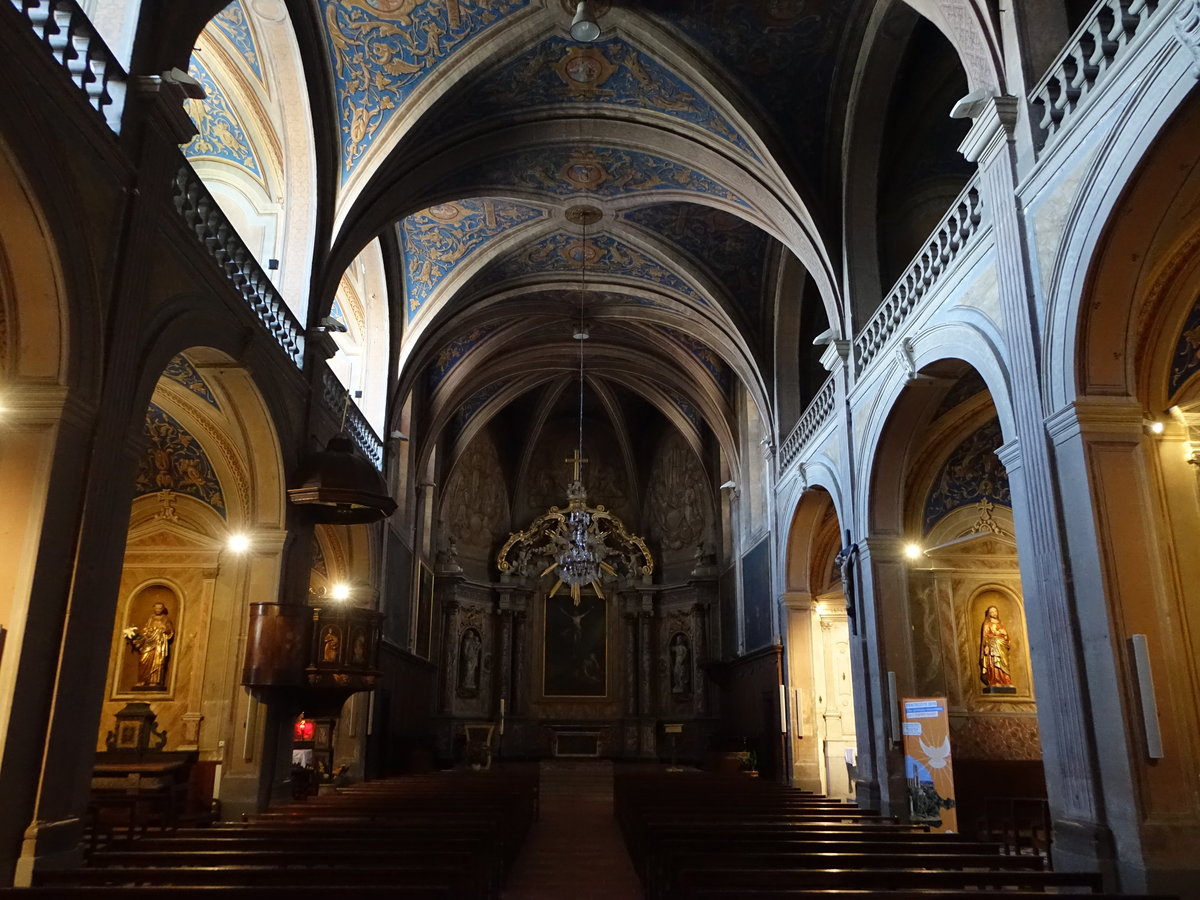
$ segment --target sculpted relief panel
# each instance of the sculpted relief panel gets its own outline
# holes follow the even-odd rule
[[[701,545],[708,547],[713,517],[706,478],[699,461],[678,433],[673,433],[661,443],[652,471],[648,487],[646,520],[650,539],[659,545],[665,564],[675,560],[694,560]]]
[[[516,524],[523,528],[533,518],[543,513],[552,506],[563,508],[567,505],[566,489],[572,474],[572,465],[566,462],[576,451],[578,438],[575,430],[559,428],[549,432],[544,440],[539,441],[528,469],[525,506],[526,516]],[[618,446],[611,430],[590,422],[585,424],[584,463],[581,468],[581,477],[587,490],[589,503],[603,506],[623,520],[626,526],[636,531],[637,527],[631,519],[629,493],[625,477],[617,459],[611,460],[600,455],[599,450]]]
[[[499,458],[492,442],[485,434],[476,438],[455,467],[447,488],[441,514],[443,546],[455,545],[460,562],[486,565],[496,543],[508,533],[509,505]]]

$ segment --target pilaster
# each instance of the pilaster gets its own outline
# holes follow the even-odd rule
[[[992,217],[998,283],[1004,323],[1014,429],[1020,463],[1009,470],[1022,578],[1031,632],[1039,637],[1030,646],[1037,687],[1044,760],[1055,828],[1055,862],[1063,867],[1112,869],[1112,837],[1105,822],[1100,773],[1079,624],[1081,614],[1071,587],[1070,561],[1062,540],[1066,525],[1045,422],[1041,370],[1043,336],[1037,314],[1029,237],[1017,197],[1017,162],[1012,132],[1016,119],[1016,98],[998,96],[983,106],[959,150],[979,166],[980,188]],[[1015,446],[1007,459],[1016,460]]]

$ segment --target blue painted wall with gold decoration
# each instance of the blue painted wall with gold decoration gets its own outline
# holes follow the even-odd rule
[[[530,0],[319,0],[331,59],[342,135],[340,140],[343,182],[353,172],[375,140],[415,88],[422,84],[436,68],[507,15],[528,5]]]
[[[513,202],[481,199],[467,199],[454,202],[438,204],[404,219],[399,229],[405,261],[404,265],[407,317],[410,322],[442,282],[463,262],[494,239],[520,225],[542,218],[545,212],[535,207]]]
[[[626,211],[622,217],[675,244],[701,266],[707,268],[727,290],[730,296],[753,322],[756,318],[760,307],[764,265],[770,237],[752,224],[730,213],[715,208],[680,202],[654,205]]]
[[[755,159],[759,158],[736,128],[694,88],[647,53],[616,37],[585,46],[555,35],[465,85],[461,95],[439,119],[438,128],[446,131],[478,121],[483,109],[488,117],[535,110],[565,103],[638,109],[694,125]]]
[[[256,154],[234,109],[223,89],[197,57],[193,56],[189,64],[188,73],[203,86],[206,95],[204,100],[187,100],[187,110],[198,130],[198,134],[183,149],[188,159],[214,159],[238,165],[262,182],[263,175]]]
[[[505,156],[447,178],[440,186],[447,189],[463,185],[494,189],[519,188],[558,198],[582,193],[608,198],[672,191],[715,198],[749,208],[745,200],[707,176],[688,166],[648,153],[617,148],[574,145],[533,149]]]
[[[199,441],[173,417],[156,404],[152,403],[148,407],[144,428],[147,444],[145,452],[140,460],[135,480],[135,497],[166,490],[191,496],[207,504],[225,518],[227,510],[219,480],[207,455]]]
[[[234,0],[211,20],[212,25],[216,27],[232,45],[250,72],[262,83],[263,74],[257,46],[248,17],[240,0]]]
[[[480,277],[496,281],[547,272],[580,272],[585,253],[588,273],[634,278],[658,287],[669,289],[690,298],[701,305],[709,304],[693,286],[645,253],[609,235],[589,236],[585,243],[578,234],[557,232],[489,267]]]
[[[221,408],[217,399],[208,385],[188,358],[181,354],[170,359],[163,372],[164,377],[186,389],[194,396],[202,400],[217,410]]]
[[[497,325],[487,325],[474,328],[465,334],[454,339],[441,350],[429,368],[429,383],[431,390],[441,383],[449,373],[465,356],[468,352],[497,330]]]
[[[697,359],[709,373],[724,394],[728,395],[733,383],[732,372],[721,357],[703,342],[682,331],[665,325],[658,325],[659,329],[676,343],[683,347]]]
[[[923,511],[923,526],[926,533],[941,519],[954,510],[986,500],[996,505],[1012,508],[1008,476],[995,451],[1004,443],[998,418],[993,417],[965,438],[951,453],[939,471],[929,491]]]

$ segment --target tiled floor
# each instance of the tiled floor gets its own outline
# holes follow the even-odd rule
[[[542,762],[540,774],[540,818],[532,830],[503,894],[504,900],[642,900],[641,887],[628,856],[612,810],[612,763],[602,761],[556,761]]]

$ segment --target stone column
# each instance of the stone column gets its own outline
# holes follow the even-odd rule
[[[858,724],[858,770],[855,790],[860,804],[885,810],[885,814],[904,815],[908,810],[907,788],[898,736],[891,733],[892,699],[889,695],[887,672],[895,672],[898,695],[911,691],[914,683],[911,659],[907,588],[908,567],[897,538],[880,537],[860,541],[857,594],[857,635],[852,639],[854,660],[862,678],[862,690],[856,694],[855,718]]]
[[[708,646],[707,624],[709,604],[705,601],[693,604],[690,610],[692,622],[692,660],[693,712],[698,716],[705,716],[708,707],[706,693],[707,687],[705,673],[701,663],[707,660]]]
[[[638,675],[639,669],[637,664],[639,639],[638,622],[639,617],[635,601],[631,602],[626,596],[622,619],[624,634],[624,660],[625,714],[630,717],[635,717],[638,713],[639,681]]]
[[[654,677],[654,596],[652,591],[638,590],[639,665],[638,669],[639,675],[638,708],[640,723],[640,756],[653,758],[656,754],[656,710],[653,697]]]
[[[506,597],[501,598],[499,612],[498,659],[495,694],[493,701],[493,707],[498,717],[500,713],[500,701],[504,701],[504,715],[512,714],[514,697],[512,689],[513,681],[513,620],[514,612],[510,605],[506,605],[510,600]]]
[[[444,620],[442,645],[443,649],[442,656],[443,692],[442,713],[451,714],[454,710],[455,686],[458,664],[458,639],[457,641],[459,604],[453,600],[443,601]]]
[[[529,619],[526,609],[515,609],[513,615],[513,653],[514,669],[513,690],[514,696],[512,704],[514,715],[527,715],[529,710],[529,683],[532,673],[533,661],[529,658],[532,646],[529,635]]]
[[[1019,100],[1011,96],[988,100],[960,148],[967,159],[978,163],[981,195],[993,225],[996,264],[1011,392],[1013,433],[1005,435],[1007,443],[1000,455],[1010,478],[1022,579],[1030,633],[1037,635],[1030,648],[1037,688],[1044,763],[1054,828],[1054,855],[1056,867],[1113,870],[1115,850],[1103,807],[1103,780],[1087,687],[1088,677],[1080,628],[1081,612],[1073,589],[1063,535],[1068,533],[1047,430],[1042,385],[1042,344],[1027,227],[1018,191],[1017,154],[1012,138]]]

